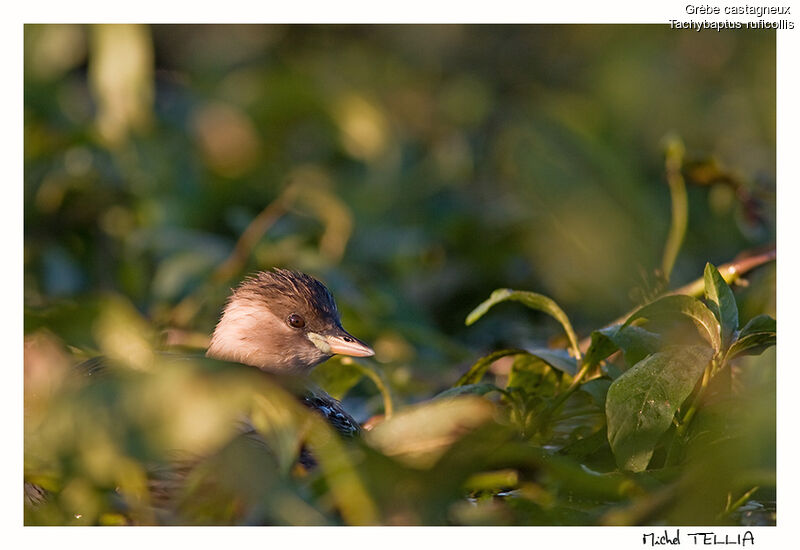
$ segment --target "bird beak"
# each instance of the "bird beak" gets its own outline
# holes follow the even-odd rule
[[[367,345],[351,335],[343,329],[340,328],[335,331],[324,336],[326,342],[330,347],[330,353],[359,357],[368,357],[374,355],[374,350]]]

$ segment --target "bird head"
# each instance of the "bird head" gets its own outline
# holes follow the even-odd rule
[[[351,335],[342,327],[338,310],[332,295],[322,283],[309,275],[281,269],[260,272],[242,282],[230,296],[212,337],[206,356],[218,359],[238,362],[277,372],[304,372],[335,354],[363,357],[374,355],[374,350]]]

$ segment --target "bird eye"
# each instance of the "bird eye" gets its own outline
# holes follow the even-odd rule
[[[287,321],[289,325],[295,328],[301,328],[305,326],[305,321],[299,314],[293,314],[288,317]]]

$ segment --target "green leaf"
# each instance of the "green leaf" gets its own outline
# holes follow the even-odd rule
[[[345,362],[338,358],[334,358],[315,367],[311,373],[311,379],[335,399],[340,400],[360,381],[363,376],[363,372],[352,362]]]
[[[752,334],[769,332],[776,333],[776,320],[768,315],[758,315],[750,320],[743,328],[739,334],[739,338]]]
[[[566,350],[543,348],[535,348],[526,351],[530,354],[542,360],[554,369],[568,374],[571,376],[575,376],[577,369],[576,363]]]
[[[580,385],[580,390],[588,393],[599,406],[605,408],[606,399],[609,388],[612,382],[612,380],[605,378],[600,378],[592,380]]]
[[[719,351],[721,346],[720,325],[713,313],[699,300],[693,297],[685,295],[668,295],[638,309],[623,323],[623,329],[638,319],[647,319],[672,318],[679,316],[689,317],[697,326],[701,333],[711,344],[715,351]]]
[[[522,389],[529,394],[545,394],[552,395],[555,391],[558,384],[558,379],[550,364],[533,354],[523,354],[516,358],[512,365],[508,380],[507,388],[512,388],[514,387]]]
[[[602,372],[607,375],[610,379],[615,380],[621,376],[625,371],[617,365],[613,363],[606,363],[602,369]]]
[[[617,346],[623,351],[625,359],[628,365],[634,365],[649,355],[659,350],[663,345],[662,338],[657,334],[649,331],[641,327],[628,325],[627,327],[621,328],[610,336]]]
[[[551,299],[543,295],[526,291],[519,291],[506,288],[494,290],[489,298],[477,306],[466,318],[466,325],[471,325],[483,316],[492,306],[505,301],[515,301],[523,303],[527,307],[547,313],[558,321],[562,326],[568,338],[574,357],[581,358],[575,333],[567,316],[561,308]]]
[[[767,315],[760,315],[751,319],[740,332],[737,339],[730,347],[726,355],[726,361],[742,355],[758,355],[768,348],[776,344],[776,320]]]
[[[730,347],[726,356],[726,361],[742,355],[758,355],[770,347],[776,345],[776,333],[764,332],[747,335],[740,338]]]
[[[653,354],[635,365],[610,385],[606,400],[606,413],[608,428],[608,439],[620,469],[642,471],[646,469],[658,440],[670,426],[677,410],[692,391],[714,353],[706,346],[667,346],[663,351]]]
[[[463,386],[478,383],[483,377],[491,364],[498,359],[507,356],[527,353],[523,350],[517,349],[507,349],[494,352],[480,359],[470,367],[470,369],[456,382],[455,387]]]
[[[619,349],[623,351],[627,364],[633,365],[648,355],[653,353],[661,347],[662,343],[660,336],[637,326],[626,326],[614,325],[593,332],[590,346],[584,358],[584,364],[588,363],[594,365],[605,359]]]
[[[487,383],[481,383],[479,384],[471,384],[462,386],[458,386],[447,389],[434,396],[434,399],[455,397],[461,395],[470,394],[482,396],[493,391],[503,391],[493,384]]]
[[[721,330],[722,346],[727,347],[731,341],[734,333],[738,328],[738,308],[732,291],[723,278],[715,266],[707,262],[704,273],[705,296],[713,313],[719,321],[721,326]]]

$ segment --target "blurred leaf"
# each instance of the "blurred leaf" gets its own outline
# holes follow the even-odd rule
[[[398,411],[392,419],[381,423],[365,434],[366,441],[386,454],[414,467],[425,468],[432,466],[453,443],[466,433],[491,419],[493,414],[493,406],[488,400],[472,395],[464,395],[446,399],[436,399]]]
[[[332,498],[346,523],[350,525],[374,525],[379,523],[378,510],[357,468],[358,462],[329,424],[318,415],[309,413],[310,426],[308,442],[314,454],[318,459]]]
[[[435,396],[434,399],[449,398],[467,394],[472,394],[480,396],[484,395],[493,391],[503,391],[493,384],[485,383],[481,383],[479,384],[471,384],[460,386],[456,386],[443,391]]]
[[[152,292],[159,298],[169,300],[176,300],[187,294],[189,290],[203,280],[213,269],[218,260],[210,251],[209,246],[202,250],[186,250],[172,254],[160,262],[152,280]]]
[[[34,308],[26,307],[24,313],[24,329],[26,334],[43,329],[47,329],[60,337],[66,345],[75,346],[87,350],[97,350],[98,346],[92,335],[92,327],[105,303],[102,299],[88,298],[79,303],[71,301],[59,302],[47,308]]]
[[[512,290],[507,288],[494,290],[489,298],[477,306],[466,318],[466,324],[471,325],[483,316],[492,306],[505,301],[517,301],[532,309],[544,312],[556,319],[562,326],[569,340],[574,357],[580,358],[576,335],[567,316],[559,306],[551,299],[546,296],[532,292]]]
[[[303,500],[296,488],[292,487],[277,465],[271,448],[253,434],[235,437],[217,452],[205,458],[191,469],[185,481],[185,489],[179,493],[175,507],[184,523],[196,525],[263,524],[306,525],[326,525],[330,523],[328,519]]]
[[[248,174],[258,165],[259,154],[263,147],[257,128],[246,112],[234,105],[221,102],[211,102],[195,108],[192,114],[191,123],[194,136],[205,161],[211,170],[227,178],[239,178]]]
[[[293,403],[288,403],[289,396],[282,396],[276,392],[271,391],[269,395],[254,395],[250,420],[253,426],[266,441],[276,461],[280,472],[288,475],[300,452],[302,431],[302,418],[293,414]]]
[[[151,368],[155,359],[154,352],[154,346],[157,339],[152,327],[148,324],[128,301],[121,297],[112,294],[105,302],[96,321],[93,326],[93,333],[103,353],[112,359],[133,368],[144,370]]]
[[[348,391],[360,381],[364,374],[355,362],[351,361],[345,361],[340,358],[335,357],[330,360],[323,363],[315,367],[310,374],[311,379],[335,399],[340,400],[346,395]]]
[[[633,471],[642,471],[646,469],[659,438],[670,426],[675,413],[693,389],[713,355],[712,350],[702,346],[666,346],[663,351],[654,354],[635,365],[610,385],[606,401],[606,413],[608,425],[608,439],[620,468]]]
[[[116,146],[123,142],[131,131],[145,129],[151,122],[154,95],[153,72],[153,46],[149,28],[139,25],[96,25],[91,27],[92,34],[89,70],[91,86],[98,104],[97,115],[97,125],[99,133],[109,144]]]
[[[713,313],[699,300],[690,296],[682,295],[669,295],[661,298],[636,310],[623,324],[623,328],[640,319],[676,318],[682,316],[690,318],[698,327],[702,335],[713,347],[716,352],[720,350],[720,325]]]
[[[489,472],[483,472],[473,475],[466,480],[465,484],[465,488],[470,491],[496,491],[513,487],[517,485],[519,481],[519,476],[517,470],[508,469]]]
[[[726,348],[729,344],[735,331],[738,330],[739,321],[738,318],[738,310],[735,298],[732,291],[716,268],[713,264],[707,263],[704,272],[705,296],[709,303],[710,308],[720,323],[721,328],[722,346]]]
[[[389,124],[381,108],[364,97],[351,92],[337,99],[333,114],[340,129],[343,146],[350,155],[363,160],[374,161],[383,154],[389,143]]]

